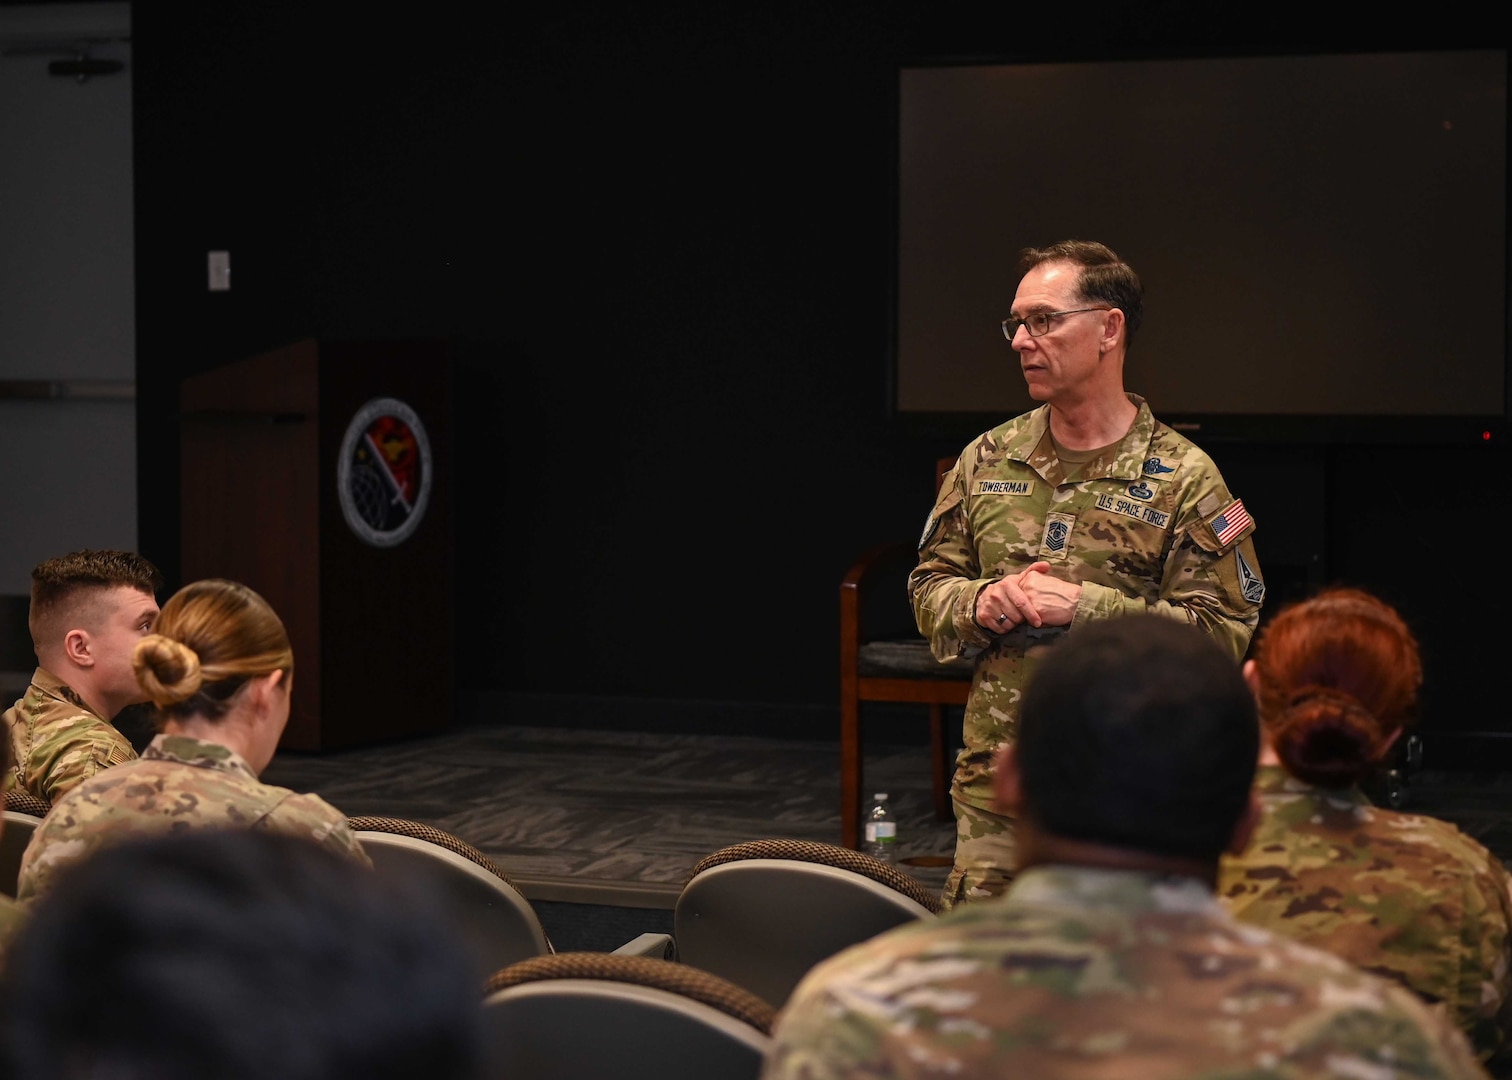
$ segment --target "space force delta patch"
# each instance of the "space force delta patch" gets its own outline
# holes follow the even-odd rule
[[[1263,602],[1265,594],[1265,585],[1243,557],[1242,548],[1235,548],[1238,575],[1243,596],[1248,602],[1259,605]]]

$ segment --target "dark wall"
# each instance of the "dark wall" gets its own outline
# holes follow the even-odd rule
[[[231,0],[192,8],[137,5],[135,39],[141,547],[175,579],[178,571],[177,386],[182,377],[301,338],[445,337],[456,343],[457,663],[461,690],[829,706],[836,700],[836,587],[851,558],[874,541],[914,538],[928,509],[934,457],[957,450],[977,429],[964,421],[902,422],[887,414],[895,76],[899,62],[937,56],[1009,56],[1033,42],[1060,58],[1189,50],[1500,44],[1329,30],[1276,9],[1219,16],[1210,6],[1097,5],[966,17],[901,3],[817,5],[754,11],[505,8],[465,18],[445,5],[356,21],[304,7]],[[1334,578],[1372,586],[1401,604],[1425,637],[1442,725],[1485,725],[1482,688],[1460,653],[1480,578],[1447,591],[1441,581],[1465,557],[1474,507],[1506,463],[1501,445],[1349,448],[1261,441],[1209,447],[1261,525],[1257,546],[1279,592]],[[205,252],[231,251],[233,290],[205,291]],[[424,632],[425,612],[410,612],[405,632]]]

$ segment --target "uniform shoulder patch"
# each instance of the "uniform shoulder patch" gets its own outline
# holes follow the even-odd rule
[[[1241,499],[1235,499],[1207,520],[1220,546],[1225,546],[1253,526],[1253,520],[1245,509]]]
[[[938,519],[935,514],[931,512],[927,517],[924,527],[917,544],[917,550],[921,551],[929,540],[933,533]]]
[[[1235,549],[1238,575],[1242,593],[1246,601],[1258,605],[1263,603],[1266,589],[1263,581],[1250,566],[1243,555],[1242,546]]]

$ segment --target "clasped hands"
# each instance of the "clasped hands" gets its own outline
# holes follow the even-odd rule
[[[977,596],[975,617],[978,624],[994,633],[1004,633],[1025,622],[1034,627],[1070,625],[1082,591],[1080,585],[1064,581],[1051,575],[1049,562],[1037,561],[1018,573],[1001,578],[985,588]]]

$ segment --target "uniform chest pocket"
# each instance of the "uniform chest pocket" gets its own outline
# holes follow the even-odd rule
[[[1114,485],[1101,485],[1088,492],[1089,500],[1080,517],[1085,521],[1086,560],[1100,564],[1109,576],[1119,578],[1138,577],[1159,582],[1172,536],[1173,518],[1164,486],[1142,480]]]

